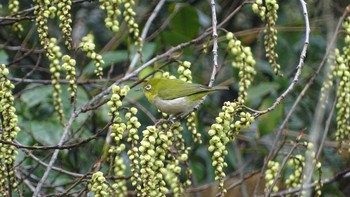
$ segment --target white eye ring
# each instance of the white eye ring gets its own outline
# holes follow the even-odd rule
[[[149,90],[153,87],[149,84],[145,86],[146,91],[147,90]]]

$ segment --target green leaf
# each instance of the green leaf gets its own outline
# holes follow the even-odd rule
[[[51,97],[52,97],[52,88],[50,85],[46,86],[44,86],[40,84],[36,84],[32,83],[33,84],[30,84],[25,88],[29,91],[25,91],[21,96],[21,100],[26,104],[28,108],[31,108],[42,102],[47,102],[48,98]]]
[[[264,83],[259,83],[259,84],[248,89],[248,95],[247,99],[249,103],[253,103],[260,102],[261,99],[272,91],[278,88],[279,85],[277,83],[267,82],[262,82]]]
[[[106,53],[102,54],[102,57],[105,63],[104,65],[106,66],[111,64],[113,63],[117,63],[122,62],[126,60],[128,56],[127,51],[123,50],[118,50],[120,51],[110,51]]]
[[[0,64],[8,64],[8,55],[4,50],[0,50]]]
[[[197,34],[199,29],[199,19],[198,15],[196,11],[193,7],[189,6],[185,6],[180,8],[171,21],[172,30],[190,39],[194,38]]]
[[[137,101],[142,98],[144,97],[144,93],[140,84],[139,86],[137,86],[134,88],[130,90],[126,96],[128,98],[132,100]],[[123,100],[123,105],[126,105],[127,104],[127,100]],[[132,103],[131,105],[133,105]]]
[[[128,57],[128,52],[125,50],[121,50],[117,51],[112,51],[102,54],[102,59],[104,60],[105,64],[101,65],[104,69],[109,67],[113,64],[114,64],[126,61]],[[83,73],[86,74],[94,74],[95,66],[93,61],[90,61],[86,66],[84,69]]]
[[[149,67],[147,67],[144,69],[139,73],[138,78],[141,79],[145,77],[154,71],[153,67],[147,66]]]
[[[161,33],[163,40],[163,42],[166,41],[164,42],[170,45],[177,45],[181,43],[185,42],[189,40],[186,36],[181,34],[177,32],[169,31],[165,31]]]
[[[152,42],[153,43],[145,43],[142,50],[142,57],[143,61],[147,61],[148,60],[152,57],[153,57],[154,54],[156,49],[156,44]]]
[[[279,123],[281,122],[283,114],[284,108],[283,104],[281,102],[275,109],[266,114],[261,117],[258,123],[258,133],[260,134],[260,138],[261,137],[270,133],[274,131]],[[264,100],[260,108],[260,110],[264,110],[272,105],[274,101],[274,99],[270,98],[268,98]]]
[[[31,132],[35,139],[44,145],[57,145],[59,141],[61,135],[63,131],[61,126],[59,122],[56,120],[50,119],[52,120],[42,121],[37,121],[31,120],[30,122],[26,121],[26,125],[28,126],[30,125]]]
[[[68,89],[68,84],[62,84],[61,87],[62,91],[61,96],[63,106],[65,114],[65,117],[69,117],[71,115],[72,111],[71,111],[73,106],[72,105],[70,101],[70,94],[67,89]],[[85,89],[84,89],[79,86],[78,85],[77,91],[76,106],[77,108],[82,106],[88,102],[89,98],[89,97]],[[80,124],[84,123],[88,117],[88,114],[86,113],[81,113],[76,119],[76,120],[73,124],[73,128],[78,128]]]

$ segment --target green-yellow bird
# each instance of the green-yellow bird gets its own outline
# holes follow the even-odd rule
[[[185,114],[192,111],[195,106],[198,105],[202,98],[207,95],[219,90],[226,90],[229,88],[225,86],[220,86],[208,87],[200,84],[188,83],[178,79],[154,78],[144,82],[143,87],[145,95],[150,103],[154,104],[159,110],[165,113],[174,115]]]

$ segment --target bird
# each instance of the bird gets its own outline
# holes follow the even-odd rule
[[[188,83],[182,80],[178,79],[172,79],[160,77],[161,78],[153,78],[144,82],[142,86],[144,91],[144,93],[149,102],[153,104],[162,112],[173,115],[183,115],[188,113],[192,111],[201,101],[204,96],[208,95],[220,90],[228,90],[227,86],[220,86],[209,87],[204,85],[193,83]]]

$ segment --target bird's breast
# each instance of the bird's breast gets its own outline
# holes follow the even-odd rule
[[[194,101],[192,101],[189,99],[185,97],[180,97],[175,99],[165,100],[162,99],[158,97],[156,97],[154,101],[155,104],[159,110],[168,114],[174,114],[185,113],[191,111],[193,108],[198,102]]]

